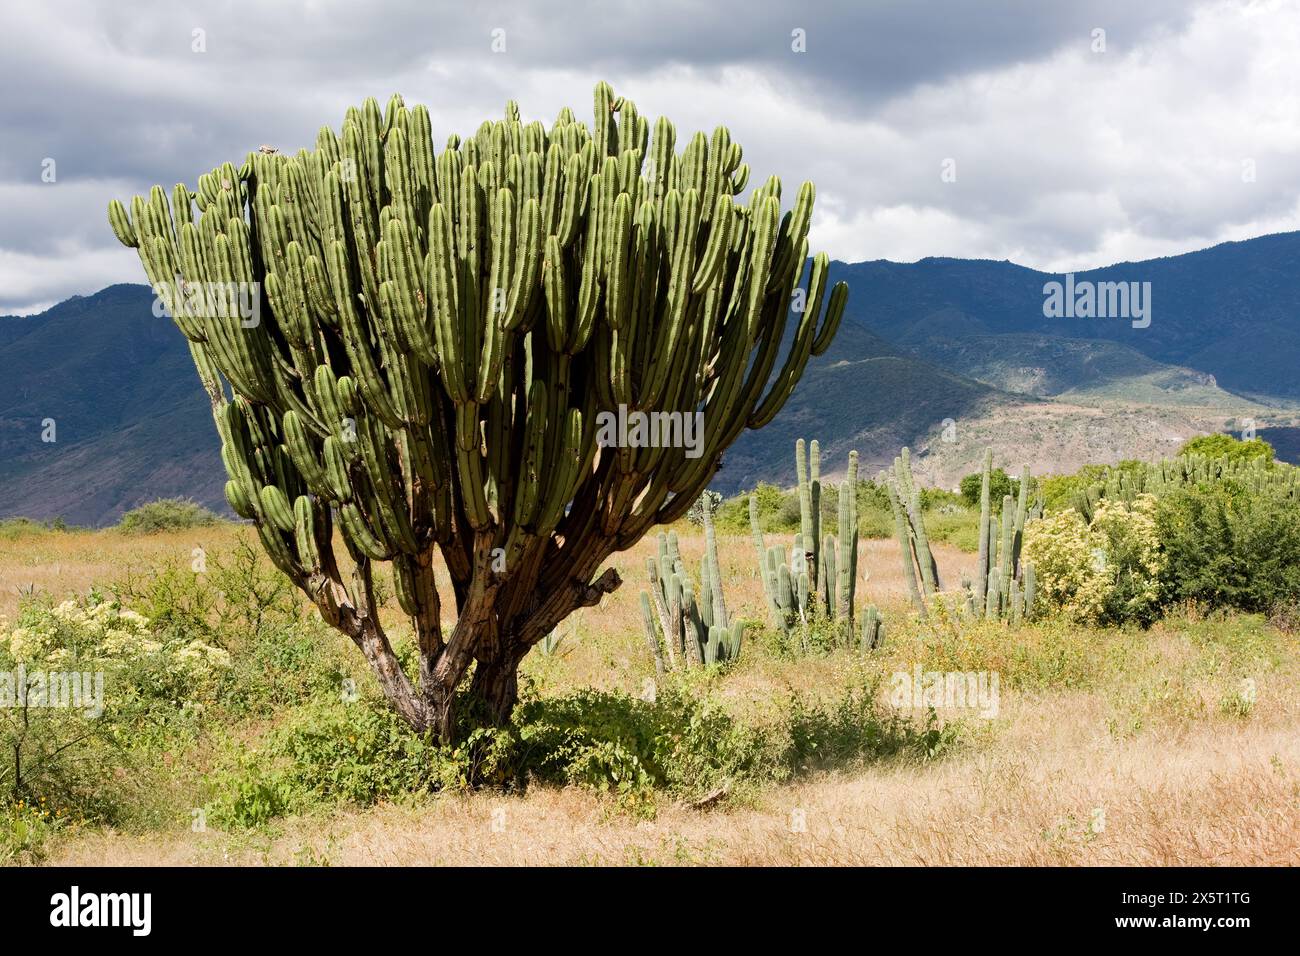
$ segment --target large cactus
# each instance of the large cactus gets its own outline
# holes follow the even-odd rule
[[[435,154],[429,111],[394,96],[383,110],[373,98],[347,112],[340,135],[325,127],[311,151],[251,153],[239,169],[227,162],[197,182],[110,205],[109,221],[121,242],[138,249],[146,274],[187,338],[221,435],[231,508],[254,522],[269,556],[367,656],[387,697],[413,727],[453,737],[455,690],[474,667],[470,692],[485,720],[502,721],[514,706],[519,660],[574,609],[596,604],[621,581],[604,560],[685,512],[714,475],[723,452],[745,427],[762,427],[780,411],[809,358],[826,350],[842,316],[847,288],[827,289],[828,257],[806,252],[815,190],[806,182],[783,218],[780,181],[773,177],[738,204],[749,173],[726,128],[694,135],[681,153],[667,118],[653,125],[602,82],[590,128],[564,109],[551,127],[521,121],[517,107]],[[372,584],[376,562],[392,562],[398,602],[414,624],[420,654],[417,681],[401,668],[379,620]],[[702,414],[703,434],[698,444],[610,440],[601,425],[618,412]],[[805,307],[779,367],[792,296],[806,271]],[[345,576],[333,551],[337,528],[356,572]],[[260,314],[242,317],[234,307],[249,290]],[[441,602],[454,600],[457,622],[444,632]],[[435,585],[435,552],[444,560],[450,584]]]

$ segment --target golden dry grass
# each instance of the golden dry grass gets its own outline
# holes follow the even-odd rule
[[[661,804],[653,820],[639,819],[600,795],[578,788],[535,787],[517,797],[488,792],[421,797],[407,803],[290,819],[253,834],[194,833],[180,820],[172,830],[140,834],[87,832],[56,845],[48,862],[61,865],[246,864],[738,864],[742,865],[973,864],[1167,865],[1300,864],[1300,654],[1295,637],[1270,631],[1261,644],[1208,645],[1195,619],[1177,619],[1144,634],[1070,635],[1063,630],[1010,634],[999,626],[945,641],[942,627],[898,626],[885,650],[866,663],[844,652],[791,660],[753,646],[715,686],[727,706],[759,716],[780,706],[788,691],[835,693],[865,667],[886,674],[913,666],[1002,670],[1001,712],[995,721],[969,721],[954,754],[929,764],[891,763],[818,775],[769,789],[739,805],[704,810]],[[106,532],[38,536],[0,543],[0,613],[13,613],[20,587],[31,583],[60,597],[115,578],[125,566],[188,560],[192,547],[220,550],[233,544],[235,531],[224,527],[134,539]],[[652,538],[614,561],[626,583],[601,608],[584,611],[555,657],[530,654],[524,670],[544,693],[561,693],[583,685],[636,692],[652,670],[641,634],[638,595]],[[906,598],[896,546],[890,541],[865,541],[859,562],[869,577],[858,598],[884,607],[893,621],[904,621]],[[749,538],[723,539],[721,558],[732,613],[762,621],[764,605]],[[1243,673],[1258,681],[1258,701],[1245,717],[1224,711]],[[974,564],[974,557],[941,545],[937,558],[949,583]],[[683,533],[682,554],[692,566],[703,552],[700,537]]]
[[[185,833],[138,837],[96,833],[62,849],[50,862],[61,865],[165,865],[320,862],[336,865],[458,865],[687,864],[770,865],[1294,865],[1300,862],[1300,740],[1293,727],[1202,728],[1175,737],[1151,736],[1117,743],[1096,730],[1086,696],[1014,705],[1007,730],[994,745],[930,766],[874,770],[780,787],[751,807],[706,812],[673,805],[649,822],[612,811],[608,802],[579,789],[536,788],[520,798],[491,794],[449,795],[398,806],[291,821],[273,836],[232,838],[219,834]]]

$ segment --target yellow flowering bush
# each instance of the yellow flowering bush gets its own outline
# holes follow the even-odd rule
[[[33,805],[46,800],[49,806],[72,807],[87,818],[113,821],[120,795],[139,783],[137,768],[148,765],[161,740],[175,741],[176,735],[197,727],[196,721],[217,698],[232,664],[228,651],[179,630],[159,626],[148,617],[114,602],[94,597],[55,604],[38,600],[26,602],[13,625],[0,619],[0,755],[0,791]],[[32,833],[33,820],[14,816],[7,827],[0,813],[0,856],[31,853],[21,836]],[[57,824],[57,814],[40,823]]]
[[[49,671],[101,672],[114,678],[108,681],[110,702],[118,705],[163,704],[180,710],[209,697],[218,681],[232,665],[229,653],[222,648],[172,632],[156,633],[148,617],[115,603],[91,599],[50,605],[34,602],[24,607],[15,626],[0,619],[0,670],[11,671],[21,664],[26,672]]]
[[[1130,622],[1149,625],[1158,615],[1163,596],[1160,580],[1166,563],[1156,527],[1156,498],[1146,493],[1129,502],[1106,499],[1099,504],[1090,523],[1072,508],[1057,512],[1030,523],[1025,532],[1024,555],[1034,565],[1040,605],[1076,622],[1094,624],[1120,624]]]

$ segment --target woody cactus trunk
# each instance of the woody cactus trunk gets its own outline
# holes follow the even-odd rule
[[[453,135],[435,156],[429,111],[394,96],[383,110],[373,98],[347,112],[340,135],[324,127],[312,149],[285,156],[267,147],[200,177],[195,192],[182,184],[109,206],[109,221],[122,243],[137,248],[147,276],[188,341],[221,435],[230,507],[254,524],[269,556],[366,655],[388,700],[414,728],[454,738],[457,709],[477,722],[501,722],[513,709],[520,659],[573,610],[596,604],[621,581],[604,560],[685,513],[718,469],[722,453],[745,427],[762,427],[779,412],[810,357],[826,350],[842,316],[847,288],[827,289],[828,259],[806,252],[815,189],[806,182],[784,216],[775,176],[738,204],[749,173],[726,128],[695,134],[679,155],[674,125],[662,117],[651,128],[632,103],[599,84],[590,128],[564,109],[551,127],[522,121],[515,103],[464,141]],[[381,624],[373,583],[380,562],[391,562],[397,599],[417,638],[418,675],[404,671]],[[611,440],[601,427],[618,408],[659,422],[699,414],[699,443]],[[468,676],[471,707],[457,706],[457,690]],[[788,320],[798,324],[778,368]],[[455,623],[444,624],[443,605],[454,603]],[[791,316],[791,298],[807,306]]]

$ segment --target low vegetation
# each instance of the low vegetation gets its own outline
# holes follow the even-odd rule
[[[164,531],[171,531],[210,526],[220,520],[217,515],[196,502],[186,499],[172,498],[153,501],[126,512],[119,521],[118,529],[125,534],[152,534]]]
[[[1237,473],[1145,486],[1119,480],[1086,511],[1056,507],[1025,524],[1024,560],[1036,567],[1039,611],[1030,620],[967,614],[958,581],[975,571],[975,551],[942,542],[934,532],[947,507],[974,510],[938,495],[922,508],[940,590],[916,613],[894,539],[857,541],[858,580],[889,625],[879,646],[847,645],[833,616],[813,612],[798,648],[772,617],[750,530],[731,534],[722,502],[712,537],[685,520],[673,527],[675,564],[725,582],[726,626],[745,626],[743,654],[657,675],[636,587],[627,585],[524,661],[519,707],[506,725],[465,730],[454,745],[414,731],[386,705],[371,672],[236,524],[200,524],[146,536],[36,528],[1,543],[0,672],[102,674],[103,694],[84,686],[81,710],[9,703],[0,713],[0,862],[349,862],[1236,862],[1300,860],[1295,827],[1299,684],[1300,530],[1284,477]],[[984,709],[914,693],[931,673],[998,678]],[[405,668],[419,666],[391,580],[378,578],[376,601]],[[755,491],[755,513],[770,544],[787,550],[794,535],[779,522],[786,495],[765,485]],[[659,568],[658,543],[648,540],[614,562],[626,581],[643,580],[647,557]],[[509,806],[511,836],[489,843],[488,816]],[[859,482],[857,528],[864,532],[874,483]],[[16,588],[34,557],[58,574]],[[983,803],[966,799],[974,779],[995,787]],[[1108,485],[1104,470],[1077,486]],[[964,829],[978,840],[938,839]]]

